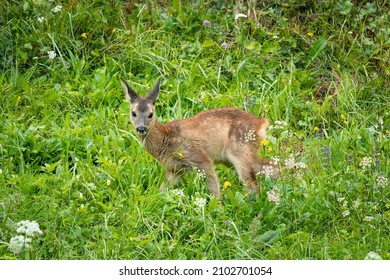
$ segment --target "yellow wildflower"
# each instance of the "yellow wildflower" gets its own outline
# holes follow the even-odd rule
[[[260,146],[266,147],[264,146],[268,145],[269,141],[265,140],[263,140],[260,142]]]
[[[81,36],[82,38],[86,39],[87,38],[87,34],[86,33],[82,33]]]
[[[347,117],[343,114],[341,114],[340,118],[343,120],[347,119],[345,118]]]
[[[273,149],[272,146],[269,146],[268,148],[268,152],[272,152]]]
[[[318,127],[314,127],[313,131],[316,132],[320,129]]]
[[[114,27],[111,32],[114,33],[116,32],[116,29]]]
[[[345,120],[343,121],[344,125],[347,125],[348,123],[349,122]]]
[[[231,186],[231,183],[227,181],[223,184],[223,188],[224,190]]]
[[[314,34],[312,32],[308,32],[307,35],[309,37],[313,37]]]
[[[182,153],[178,153],[178,156],[181,161],[184,157]]]

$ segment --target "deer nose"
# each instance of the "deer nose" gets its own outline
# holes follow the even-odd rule
[[[141,134],[142,135],[146,134],[147,130],[147,128],[143,126],[138,127],[136,129],[137,133]]]

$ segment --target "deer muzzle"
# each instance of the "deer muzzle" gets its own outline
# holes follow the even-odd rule
[[[144,126],[140,126],[136,128],[136,132],[141,135],[145,135],[147,131],[147,128]]]

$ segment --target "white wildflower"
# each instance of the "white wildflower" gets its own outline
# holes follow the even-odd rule
[[[284,130],[287,126],[287,122],[283,121],[275,121],[274,124],[269,126],[268,129],[269,130]]]
[[[262,168],[263,169],[259,172],[257,173],[260,174],[265,175],[267,177],[273,177],[275,174],[275,170],[273,166],[271,165],[263,165]]]
[[[275,165],[275,166],[279,165],[280,159],[278,156],[275,156],[271,158],[271,163],[270,161],[271,165]]]
[[[287,122],[283,121],[275,121],[275,124],[281,128],[285,127],[286,125],[287,127]]]
[[[205,180],[207,176],[205,171],[201,169],[197,169],[197,175],[199,178],[204,180],[204,178]]]
[[[40,24],[41,23],[45,20],[45,17],[38,17],[37,20]]]
[[[360,199],[356,199],[358,200],[353,201],[353,206],[355,209],[359,208],[361,204],[361,200]]]
[[[197,197],[197,199],[196,197],[194,203],[197,207],[197,209],[203,209],[206,204],[207,200],[204,198]]]
[[[295,166],[295,159],[293,155],[291,153],[289,157],[289,158],[284,161],[284,165],[285,165],[287,169],[293,169]]]
[[[379,175],[376,180],[378,186],[383,188],[387,186],[389,182],[389,180],[385,177],[383,176],[385,175]]]
[[[364,170],[370,167],[371,167],[372,163],[373,163],[373,159],[370,157],[363,157],[363,158],[359,164],[359,168],[360,167]]]
[[[368,260],[382,260],[382,258],[378,253],[371,251],[365,256],[365,258],[363,259]]]
[[[234,19],[236,20],[240,18],[247,18],[247,15],[240,13],[239,13],[235,15]]]
[[[267,196],[269,201],[275,203],[277,206],[280,202],[280,197],[278,193],[274,190],[267,192]]]
[[[286,135],[286,138],[291,140],[292,139],[294,138],[294,132],[290,130],[286,130],[285,132],[282,132],[282,134]]]
[[[32,221],[24,220],[26,221],[21,221],[16,224],[18,227],[16,231],[17,233],[21,234],[25,234],[28,236],[33,236],[36,234],[42,234],[42,232],[39,227],[38,223],[36,221]]]
[[[23,249],[23,248],[28,249],[30,246],[31,239],[21,235],[17,235],[19,236],[15,236],[10,239],[9,247],[15,254],[19,254]]]
[[[175,189],[172,191],[174,195],[179,196],[184,196],[184,191],[181,189]]]
[[[342,216],[345,217],[349,215],[350,215],[350,211],[348,210],[346,210],[342,212]]]
[[[336,200],[339,202],[341,202],[345,200],[345,197],[340,197]]]
[[[55,51],[49,51],[47,52],[49,59],[53,60],[57,55]]]
[[[305,163],[301,162],[297,162],[296,164],[295,162],[295,169],[297,170],[297,174],[298,176],[302,176],[303,174],[303,170],[307,169],[307,165]]]
[[[297,162],[295,165],[295,168],[300,169],[307,169],[307,165],[305,163],[301,162]]]
[[[57,13],[61,11],[62,10],[62,6],[60,5],[56,5],[52,10],[53,13]]]
[[[363,219],[363,221],[370,222],[375,218],[372,216],[365,216]]]
[[[256,135],[254,130],[249,130],[244,136],[244,138],[245,142],[254,141],[256,141]]]

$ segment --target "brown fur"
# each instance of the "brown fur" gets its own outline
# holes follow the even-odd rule
[[[259,118],[242,110],[235,108],[223,108],[204,111],[186,119],[173,121],[166,124],[161,124],[156,120],[154,105],[158,95],[159,87],[159,81],[154,87],[151,93],[145,98],[140,97],[122,80],[122,86],[131,104],[131,121],[137,132],[142,125],[146,130],[145,134],[136,134],[144,144],[147,151],[153,156],[166,168],[167,178],[170,184],[173,185],[179,182],[182,172],[189,168],[194,168],[207,177],[207,187],[214,196],[221,198],[220,188],[217,175],[214,168],[214,163],[222,163],[228,166],[234,166],[241,180],[248,190],[259,191],[259,186],[256,181],[256,174],[262,170],[263,166],[271,163],[260,158],[257,154],[260,142],[265,139],[268,120],[263,118]],[[162,184],[161,189],[165,191],[166,185]],[[142,103],[142,111],[138,110]],[[153,117],[149,119],[151,112]],[[132,116],[135,112],[136,117]]]

